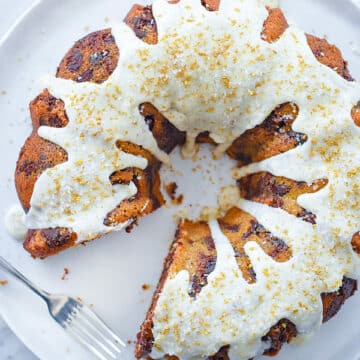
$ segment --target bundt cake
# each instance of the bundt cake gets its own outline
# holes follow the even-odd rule
[[[23,247],[34,257],[46,258],[74,245],[94,239],[108,232],[131,227],[141,217],[154,211],[165,203],[160,188],[159,168],[177,144],[182,146],[183,154],[191,157],[196,151],[197,143],[212,143],[216,157],[225,154],[238,161],[237,180],[239,200],[223,214],[209,222],[184,220],[180,222],[149,311],[138,335],[135,358],[206,359],[251,358],[259,354],[274,355],[294,337],[311,333],[337,313],[341,306],[356,290],[360,251],[359,218],[359,162],[360,88],[353,80],[340,51],[325,40],[306,34],[289,24],[274,0],[156,0],[152,6],[135,5],[126,17],[124,24],[90,34],[77,42],[61,61],[56,76],[44,78],[45,89],[30,105],[33,131],[20,152],[15,174],[16,190],[26,214],[27,233]]]

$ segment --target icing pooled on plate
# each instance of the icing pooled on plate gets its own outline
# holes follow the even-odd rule
[[[8,233],[15,239],[23,241],[24,238],[27,230],[25,223],[25,213],[21,206],[18,204],[14,204],[16,205],[11,206],[9,210],[7,212],[4,220],[5,222],[5,227]]]

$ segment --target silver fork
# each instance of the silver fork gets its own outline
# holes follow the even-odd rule
[[[8,273],[12,275],[26,285],[44,300],[47,304],[49,312],[53,319],[78,341],[100,359],[102,360],[117,359],[122,350],[125,346],[124,342],[89,308],[69,296],[49,294],[38,287],[29,280],[4,259],[0,256],[0,267]]]

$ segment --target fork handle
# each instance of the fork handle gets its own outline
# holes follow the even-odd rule
[[[41,297],[46,301],[47,301],[49,294],[41,289],[33,283],[28,279],[9,263],[2,257],[0,255],[0,268],[1,268],[6,272],[14,277],[19,280],[28,287],[34,292]]]

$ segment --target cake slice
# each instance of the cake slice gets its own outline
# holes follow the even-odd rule
[[[145,319],[137,336],[135,355],[137,359],[151,359],[159,358],[152,354],[155,346],[153,332],[153,318],[158,306],[158,301],[166,282],[173,278],[182,271],[186,270],[189,274],[188,296],[196,300],[197,295],[206,288],[208,276],[213,272],[216,265],[217,256],[213,238],[209,226],[206,222],[194,222],[187,220],[182,220],[179,225],[175,237],[163,266],[163,271]],[[279,262],[286,261],[291,257],[291,251],[284,242],[270,233],[249,214],[235,207],[228,210],[226,214],[218,220],[221,229],[229,240],[234,250],[237,262],[244,278],[249,284],[254,284],[256,280],[256,275],[247,256],[244,251],[245,244],[250,241],[257,242],[268,256]],[[262,337],[264,344],[264,355],[274,356],[279,352],[284,344],[292,341],[298,334],[295,324],[285,318],[276,322]],[[321,294],[323,309],[323,322],[327,321],[337,314],[343,304],[357,289],[357,281],[344,276],[342,286],[335,292]],[[229,347],[225,345],[215,354],[209,355],[208,360],[221,360],[230,359],[228,355]],[[169,359],[179,359],[174,354],[170,354]]]

